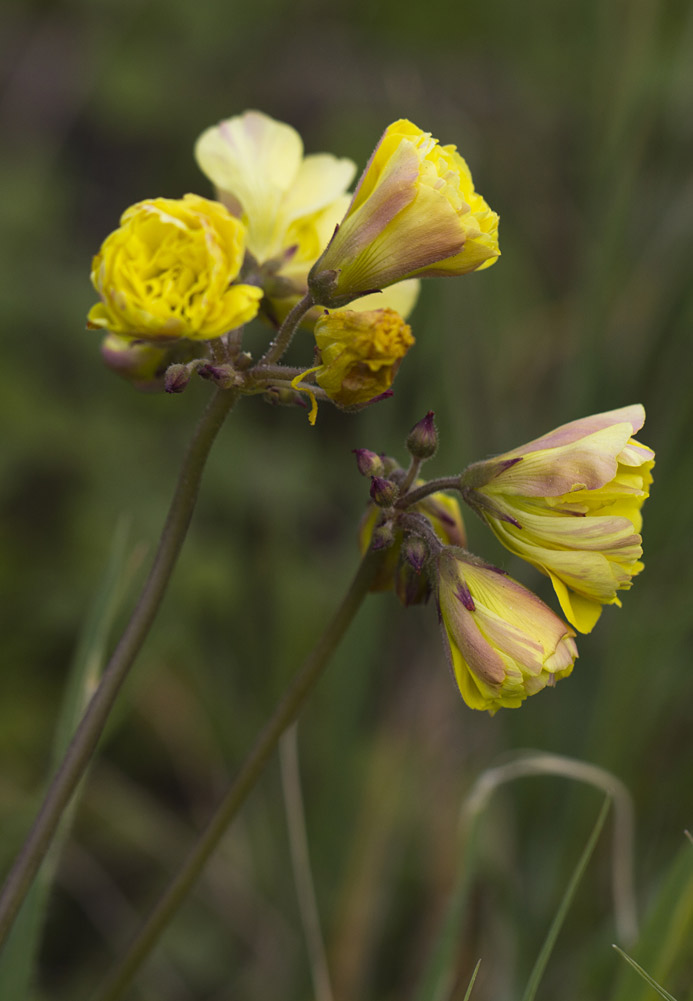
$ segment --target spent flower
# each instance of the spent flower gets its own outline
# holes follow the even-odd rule
[[[485,520],[505,547],[549,575],[566,618],[582,633],[592,630],[604,604],[621,604],[616,592],[630,587],[634,576],[642,570],[641,508],[649,493],[654,452],[632,437],[642,426],[646,417],[642,405],[633,405],[567,423],[544,436],[497,457],[470,466],[461,477],[462,494]]]
[[[396,311],[389,309],[368,311],[342,310],[324,315],[316,324],[314,331],[315,341],[320,352],[321,364],[316,371],[315,378],[317,383],[335,403],[342,407],[350,407],[362,405],[381,395],[391,387],[402,360],[414,342],[410,327]]]
[[[573,630],[556,615],[536,596],[499,570],[483,563],[463,550],[446,548],[438,556],[438,602],[446,650],[452,671],[464,700],[470,708],[494,712],[501,707],[517,707],[529,696],[571,673],[577,654]]]
[[[263,292],[252,284],[234,284],[243,263],[245,247],[245,227],[220,204],[188,193],[181,199],[158,198],[137,203],[123,213],[120,227],[107,237],[92,264],[91,281],[102,299],[88,313],[88,326],[139,340],[164,342],[180,339],[207,340],[219,337],[251,320],[257,313]]]

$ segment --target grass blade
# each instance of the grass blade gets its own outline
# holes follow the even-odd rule
[[[463,1001],[470,1001],[471,995],[478,973],[481,963],[481,959],[479,959],[476,965],[471,978],[466,992]]]
[[[655,990],[666,1001],[677,1001],[672,995],[654,980],[636,961],[617,945],[612,946],[618,954],[622,956],[647,984]]]
[[[604,802],[592,831],[570,880],[530,976],[522,1001],[534,1001],[535,996],[552,952],[557,938],[581,880],[594,850],[605,821],[612,800],[607,798]]]

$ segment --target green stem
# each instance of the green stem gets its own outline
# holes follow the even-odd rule
[[[85,712],[46,795],[36,820],[7,878],[0,897],[0,946],[4,942],[41,863],[54,837],[62,815],[88,765],[119,691],[148,633],[160,605],[190,523],[205,463],[213,442],[227,414],[235,403],[236,395],[228,391],[217,391],[202,417],[186,453],[154,562],[129,622],[104,672],[102,679]]]
[[[422,460],[414,457],[413,456],[404,480],[400,487],[401,494],[405,494],[417,477],[422,465]]]
[[[459,476],[443,477],[429,481],[421,486],[401,496],[395,503],[395,507],[400,508],[406,508],[424,499],[428,496],[436,492],[443,490],[460,489],[460,477]]]
[[[279,361],[288,348],[295,332],[302,318],[315,304],[311,293],[307,292],[303,298],[299,300],[286,317],[275,337],[262,357],[257,364],[257,368],[267,365],[272,365]]]
[[[229,789],[179,871],[157,903],[126,954],[101,991],[95,995],[95,1001],[114,1001],[121,998],[190,890],[262,773],[282,734],[294,720],[325,669],[343,636],[363,602],[381,559],[381,554],[369,552],[363,559],[340,606],[263,728],[239,769]]]

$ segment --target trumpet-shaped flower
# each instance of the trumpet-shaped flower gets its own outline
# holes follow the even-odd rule
[[[649,493],[654,452],[631,436],[642,427],[645,417],[643,406],[634,405],[573,421],[517,449],[469,467],[460,479],[464,497],[485,519],[502,544],[550,577],[566,618],[581,632],[589,632],[596,623],[604,604],[620,604],[616,591],[631,587],[632,578],[641,570],[641,508]]]
[[[498,217],[474,188],[469,167],[453,145],[440,146],[436,140],[407,120],[400,120],[387,127],[360,180],[344,219],[309,275],[309,286],[316,301],[329,306],[340,306],[371,291],[411,277],[460,275],[492,265],[498,256]]]
[[[463,699],[470,708],[493,712],[502,707],[517,707],[527,697],[571,673],[577,654],[573,631],[537,597],[501,571],[484,564],[462,550],[443,549],[438,558],[438,601],[447,655]]]
[[[257,111],[247,111],[204,131],[195,144],[195,155],[201,170],[212,182],[220,199],[234,215],[242,219],[247,228],[247,248],[260,265],[267,265],[264,284],[271,304],[268,308],[277,322],[281,322],[305,291],[308,272],[326,246],[352,197],[346,193],[357,167],[351,160],[323,153],[304,156],[302,139],[294,128]],[[376,303],[362,304],[358,308],[393,308],[406,316],[414,306],[418,292],[418,282],[411,280]],[[314,323],[319,314],[315,309],[304,319]]]
[[[91,279],[102,300],[89,311],[88,326],[135,339],[164,342],[184,338],[206,340],[218,337],[252,319],[258,311],[262,290],[253,285],[233,284],[243,263],[246,229],[220,204],[189,194],[182,199],[154,199],[135,204],[122,215],[120,227],[108,236],[93,261]]]

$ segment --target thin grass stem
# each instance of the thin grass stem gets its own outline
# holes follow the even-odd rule
[[[298,745],[297,722],[283,734],[279,745],[282,785],[289,838],[290,851],[294,878],[316,1001],[333,1001],[333,996],[326,956],[310,860],[300,773]]]

